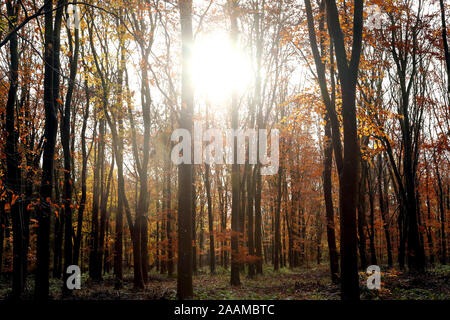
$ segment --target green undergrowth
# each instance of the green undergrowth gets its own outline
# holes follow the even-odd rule
[[[246,270],[240,274],[241,285],[232,287],[230,283],[230,271],[222,267],[218,267],[212,275],[207,267],[199,269],[193,277],[194,291],[194,299],[205,300],[238,300],[242,299],[259,300],[340,300],[340,290],[339,285],[331,283],[327,264],[315,264],[292,269],[283,268],[275,272],[271,266],[264,266],[262,274],[249,279]],[[360,272],[361,299],[368,300],[450,300],[450,266],[439,266],[428,269],[424,274],[411,274],[397,270],[381,267],[381,290],[368,290],[366,286],[367,274]],[[145,289],[136,291],[133,287],[133,273],[125,274],[121,289],[116,289],[113,274],[105,274],[102,281],[98,282],[90,280],[87,273],[82,274],[82,290],[76,290],[69,296],[61,296],[62,280],[50,278],[50,294],[52,299],[97,300],[136,300],[159,299],[176,299],[176,273],[170,277],[165,274],[161,274],[153,269],[149,274],[149,282]],[[10,275],[0,275],[0,299],[6,299],[11,293],[11,280]],[[24,298],[31,299],[34,286],[33,276],[28,276]]]

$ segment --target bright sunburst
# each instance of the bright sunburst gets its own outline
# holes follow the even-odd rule
[[[245,52],[234,47],[226,33],[211,33],[197,40],[193,52],[193,73],[196,93],[206,98],[211,102],[220,103],[230,97],[233,90],[240,92],[244,91],[248,88],[250,81],[252,72],[250,59],[245,54]]]

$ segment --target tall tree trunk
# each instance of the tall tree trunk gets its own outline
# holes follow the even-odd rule
[[[12,295],[16,298],[20,299],[24,290],[25,283],[24,272],[24,251],[25,247],[24,240],[24,219],[21,194],[21,171],[19,167],[20,160],[17,145],[18,135],[15,122],[16,115],[15,111],[18,86],[19,56],[18,49],[18,38],[15,31],[10,38],[10,54],[9,79],[10,86],[8,91],[8,95],[6,107],[6,146],[5,150],[6,158],[6,173],[10,213],[12,217],[13,237],[13,272]],[[8,18],[10,21],[9,30],[13,30],[18,19],[20,4],[10,1],[6,2]],[[1,244],[3,247],[3,238]]]
[[[3,260],[4,244],[5,233],[6,221],[6,213],[4,209],[4,205],[5,205],[4,201],[0,201],[0,276],[2,273]]]
[[[446,67],[448,80],[447,89],[449,94],[450,92],[450,58],[448,42],[447,38],[447,34],[446,17],[445,12],[444,1],[443,0],[439,0],[440,4],[441,17],[442,27],[442,36],[444,51],[444,55],[446,63]]]
[[[253,171],[250,166],[250,170],[247,176],[247,206],[248,228],[248,248],[249,252],[250,260],[248,267],[248,275],[250,279],[254,278],[255,274],[255,267],[254,258],[255,254],[254,235],[254,217],[253,213],[254,209],[254,186]]]
[[[114,275],[115,289],[120,289],[123,285],[123,225],[124,201],[122,194],[124,193],[123,170],[123,156],[124,144],[123,139],[124,135],[123,120],[123,111],[122,113],[124,98],[124,92],[123,88],[124,84],[125,58],[125,46],[122,28],[120,28],[119,45],[120,46],[121,62],[118,73],[117,86],[118,84],[118,107],[120,111],[118,114],[118,128],[119,134],[115,141],[113,141],[114,145],[113,150],[117,150],[116,157],[115,156],[117,167],[117,210],[115,220],[114,256]],[[119,11],[119,16],[122,16],[122,8]],[[128,98],[128,90],[127,92],[127,100]]]
[[[435,154],[433,156],[434,163],[435,165],[435,169],[437,181],[437,188],[436,190],[438,201],[440,215],[441,229],[441,262],[444,266],[447,261],[446,257],[447,255],[446,232],[446,218],[444,202],[444,193],[441,176],[438,165]]]
[[[262,240],[262,225],[261,202],[262,185],[261,170],[259,162],[259,146],[258,149],[258,162],[254,168],[254,177],[255,181],[253,183],[255,187],[254,199],[255,209],[254,237],[256,258],[255,266],[256,268],[256,274],[263,274],[263,263]],[[262,60],[263,42],[262,19],[259,4],[256,4],[255,12],[254,16],[257,39],[256,42],[256,59],[257,69],[255,80],[254,98],[257,109],[257,125],[258,129],[262,129],[263,119],[262,120],[261,93],[261,68]],[[259,144],[259,134],[258,136],[258,146]]]
[[[279,166],[278,170],[277,193],[276,203],[275,216],[275,222],[274,229],[275,227],[274,247],[274,271],[278,271],[279,269],[281,249],[281,232],[280,228],[281,226],[280,222],[281,208],[281,202],[282,190],[281,186],[282,182],[282,166]]]
[[[332,191],[332,153],[333,151],[331,141],[331,124],[328,116],[326,116],[325,131],[325,136],[326,140],[324,144],[324,160],[323,183],[324,196],[326,213],[327,229],[327,238],[328,244],[331,279],[333,282],[337,282],[339,275],[339,270],[338,257],[336,245],[335,224]]]
[[[172,227],[173,218],[172,215],[171,200],[172,196],[171,189],[171,173],[172,167],[169,153],[167,153],[167,167],[168,165],[167,174],[167,192],[165,202],[166,203],[167,219],[166,229],[168,241],[168,256],[167,267],[168,275],[170,278],[173,274],[174,268],[174,251],[173,253],[174,248],[173,244]],[[171,146],[171,143],[168,144]]]
[[[98,259],[97,263],[99,270],[100,274],[102,274],[103,266],[102,268],[104,258],[105,250],[105,236],[107,231],[108,223],[108,211],[107,204],[109,196],[111,186],[111,182],[113,177],[114,163],[114,156],[112,156],[109,174],[108,175],[105,189],[101,196],[101,200],[100,213],[101,211],[100,219],[99,242]]]
[[[356,87],[362,43],[363,13],[363,0],[354,0],[353,38],[351,58],[348,62],[343,33],[339,21],[339,16],[335,0],[326,0],[326,4],[328,23],[328,28],[334,44],[341,86],[343,127],[344,131],[344,156],[343,167],[341,209],[341,271],[342,278],[341,299],[359,300],[359,283],[357,263],[356,232],[356,203],[358,172],[358,162],[359,150],[356,117],[356,110],[355,101]]]
[[[184,163],[179,165],[178,172],[179,177],[178,190],[178,251],[177,294],[179,299],[186,299],[193,296],[192,273],[192,265],[193,261],[192,248],[192,236],[193,232],[192,227],[192,191],[193,187],[192,164],[192,158],[189,164]],[[193,95],[191,62],[193,41],[192,20],[192,0],[179,0],[178,4],[180,12],[182,51],[182,104],[179,122],[180,127],[192,133],[193,99]]]
[[[197,198],[195,182],[196,178],[196,172],[195,167],[192,167],[192,200],[191,198],[192,204],[192,221],[192,269],[194,274],[196,274],[198,270],[197,261],[197,243],[196,212],[196,200]]]
[[[54,244],[53,267],[53,277],[61,280],[62,272],[62,253],[64,233],[64,220],[65,216],[58,210],[55,211],[54,226]],[[59,186],[59,173],[60,168],[57,162],[54,172],[54,202],[58,205],[60,205],[60,200],[61,198]]]
[[[91,245],[89,259],[89,274],[90,278],[97,281],[101,279],[101,271],[98,266],[99,258],[98,260],[99,250],[99,220],[100,204],[103,187],[104,158],[105,138],[105,118],[100,118],[99,123],[99,133],[96,151],[93,188],[93,200],[92,209],[91,226],[90,243]]]
[[[212,207],[211,190],[209,174],[210,174],[210,166],[207,164],[205,164],[205,185],[207,198],[208,208],[208,224],[209,228],[210,246],[210,271],[211,273],[215,273],[215,252],[214,229],[214,225]]]
[[[389,222],[387,221],[388,213],[387,188],[386,181],[384,181],[384,175],[382,159],[382,154],[378,154],[378,185],[379,205],[380,213],[382,220],[383,226],[385,233],[387,251],[388,259],[388,267],[391,268],[393,264],[392,249],[389,228]]]
[[[63,282],[63,289],[64,293],[69,293],[66,283],[68,275],[66,271],[69,266],[72,265],[73,251],[72,240],[73,242],[72,210],[73,206],[72,195],[73,189],[72,168],[72,154],[73,150],[71,148],[71,118],[72,99],[78,67],[79,43],[79,36],[78,29],[75,29],[74,42],[75,47],[73,47],[70,29],[68,29],[68,37],[69,47],[72,54],[69,58],[70,64],[70,70],[68,87],[65,99],[64,112],[62,116],[61,135],[61,142],[63,147],[64,161],[64,218],[65,222],[64,259]]]
[[[240,285],[239,251],[239,237],[240,227],[239,225],[240,219],[240,167],[237,161],[237,137],[233,135],[233,152],[232,175],[232,202],[231,225],[231,277],[230,282],[232,286],[236,286]],[[228,4],[230,12],[231,30],[231,38],[234,45],[237,45],[237,37],[238,33],[237,24],[238,4],[238,0],[229,0]],[[233,130],[238,130],[238,98],[236,93],[234,90],[232,94],[231,119],[231,126]]]
[[[366,219],[366,178],[368,169],[365,161],[361,157],[360,161],[361,165],[360,167],[361,171],[358,194],[358,209],[357,207],[358,214],[358,243],[360,259],[360,266],[362,270],[366,270],[368,263],[367,264],[366,245],[366,228],[367,224]]]
[[[370,227],[369,238],[370,242],[371,260],[371,264],[373,265],[377,265],[376,251],[375,246],[375,228],[374,223],[375,225],[374,209],[375,211],[374,204],[374,200],[375,194],[374,196],[375,191],[372,184],[372,180],[371,175],[369,170],[368,172],[367,178],[368,188],[369,199],[370,221]]]
[[[45,31],[44,60],[45,64],[44,79],[44,93],[45,123],[44,134],[45,138],[43,156],[42,177],[40,195],[40,204],[37,210],[38,222],[39,223],[37,245],[37,265],[35,281],[35,295],[38,300],[47,300],[49,292],[49,240],[50,230],[51,202],[53,183],[54,159],[58,122],[56,108],[59,98],[59,91],[60,63],[59,59],[60,47],[60,35],[62,18],[64,7],[66,0],[58,0],[54,20],[53,17],[53,5],[51,1],[47,1],[44,5],[45,19]]]
[[[90,100],[89,88],[88,86],[87,79],[85,79],[84,84],[85,88],[86,104],[83,115],[83,120],[81,132],[81,141],[82,157],[81,180],[81,195],[80,204],[78,209],[77,228],[77,232],[76,236],[74,240],[73,253],[73,263],[79,266],[79,260],[81,244],[82,237],[83,221],[84,213],[86,206],[87,188],[86,184],[87,178],[87,169],[88,153],[86,147],[86,136],[87,122],[89,118]]]

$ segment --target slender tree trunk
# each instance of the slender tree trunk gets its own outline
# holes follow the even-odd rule
[[[280,227],[281,227],[280,223],[281,207],[281,198],[282,194],[281,190],[282,178],[282,168],[280,165],[278,170],[277,193],[276,203],[275,216],[275,222],[274,229],[275,227],[274,248],[274,270],[277,271],[279,270],[281,249],[281,232]]]
[[[339,270],[338,257],[336,245],[335,226],[334,212],[332,194],[332,151],[333,153],[331,142],[331,125],[328,117],[326,117],[325,134],[326,139],[324,149],[324,160],[323,183],[325,205],[327,226],[327,238],[329,251],[329,255],[331,278],[332,282],[337,282],[339,275]]]
[[[64,220],[65,216],[58,210],[55,211],[54,226],[54,240],[53,271],[53,277],[61,280],[62,272],[62,253],[64,233]],[[54,188],[55,200],[54,202],[60,205],[60,198],[61,200],[59,185],[59,178],[58,169],[54,169]],[[58,164],[55,166],[58,167]]]
[[[121,58],[121,62],[119,67],[117,83],[118,91],[118,100],[119,98],[118,107],[120,112],[118,112],[118,129],[119,133],[114,144],[113,149],[118,151],[115,156],[117,167],[117,210],[115,220],[114,256],[114,275],[115,289],[120,289],[123,285],[123,224],[124,202],[122,195],[124,193],[123,170],[123,156],[124,144],[123,139],[124,135],[123,120],[123,111],[122,113],[124,98],[124,92],[123,88],[124,84],[125,60],[125,49],[123,30],[120,28],[119,42]],[[119,15],[122,16],[122,9],[119,10]],[[127,92],[127,99],[128,97],[128,90]]]
[[[370,217],[370,227],[369,238],[370,242],[371,260],[371,264],[373,265],[377,265],[376,251],[375,246],[375,230],[374,223],[375,225],[374,208],[374,195],[375,191],[372,185],[371,177],[370,172],[367,176],[368,188],[369,197]]]
[[[88,153],[86,147],[86,136],[87,122],[89,118],[90,100],[89,90],[86,78],[84,84],[85,86],[86,104],[85,110],[83,116],[83,122],[81,132],[81,141],[82,157],[81,180],[81,195],[80,204],[78,209],[77,228],[77,232],[76,236],[74,240],[73,255],[73,263],[79,266],[79,258],[81,245],[83,224],[83,218],[86,205],[87,189],[86,183],[87,179],[87,169]]]
[[[237,137],[233,136],[233,152],[232,175],[232,202],[231,225],[231,278],[230,282],[232,286],[236,286],[240,285],[239,248],[239,235],[240,229],[239,225],[240,215],[240,168],[237,162]],[[236,44],[238,32],[237,27],[238,2],[235,0],[230,0],[228,3],[230,11],[231,29],[231,37],[234,44]],[[233,130],[238,130],[238,100],[236,92],[232,92],[231,125]]]
[[[446,67],[448,80],[448,93],[450,93],[450,57],[447,36],[446,16],[445,13],[444,0],[439,0],[440,4],[441,17],[442,27],[442,37],[444,50],[444,54],[446,63]]]
[[[367,224],[366,219],[366,177],[368,168],[365,160],[361,159],[361,173],[359,185],[358,202],[358,241],[360,260],[360,269],[365,270],[368,265],[367,261],[366,248],[366,228]]]
[[[389,224],[387,220],[388,212],[387,208],[388,206],[387,201],[385,201],[385,197],[387,197],[387,193],[384,194],[383,192],[384,190],[387,192],[387,186],[382,183],[386,181],[384,181],[383,176],[384,176],[382,160],[382,156],[383,155],[379,154],[378,159],[378,184],[379,204],[380,214],[382,218],[383,225],[385,233],[387,251],[388,259],[388,267],[391,268],[393,264],[392,251],[390,235],[389,228]]]
[[[209,174],[210,172],[210,168],[208,164],[205,164],[205,185],[207,198],[208,208],[208,224],[209,228],[210,246],[210,271],[211,273],[215,273],[215,254],[214,227],[213,214],[212,207],[211,190]]]
[[[255,254],[254,237],[254,217],[253,213],[254,209],[254,196],[253,171],[250,166],[250,171],[247,177],[247,206],[248,228],[248,248],[249,252],[250,260],[248,267],[248,274],[249,278],[254,278],[255,274],[255,267],[254,258]]]
[[[54,159],[58,122],[56,108],[57,101],[59,98],[59,89],[60,85],[59,80],[60,63],[59,59],[60,45],[60,34],[63,11],[66,0],[58,0],[54,20],[53,17],[53,5],[51,1],[47,1],[44,6],[45,16],[45,31],[44,36],[45,40],[44,51],[45,68],[44,75],[44,93],[45,123],[44,134],[45,138],[43,156],[42,177],[40,195],[40,204],[37,210],[38,222],[39,223],[37,245],[37,265],[35,281],[35,295],[38,300],[47,300],[49,292],[49,240],[50,230],[51,202],[53,183]]]
[[[4,241],[6,220],[6,213],[4,209],[4,205],[5,205],[4,201],[0,201],[0,275],[2,274],[3,268],[2,270],[3,264],[3,259],[4,245]]]
[[[192,227],[192,198],[193,180],[191,160],[190,164],[180,164],[178,170],[179,175],[178,210],[178,269],[177,294],[179,299],[186,299],[193,296],[192,273],[192,265],[193,261],[192,248],[192,236],[193,232]],[[182,104],[179,122],[180,127],[192,133],[193,99],[192,74],[190,63],[192,55],[193,38],[192,23],[192,0],[179,0],[178,4],[180,12],[182,51]]]
[[[432,158],[434,159],[435,169],[437,181],[437,191],[436,189],[437,195],[440,215],[441,229],[441,262],[444,266],[447,261],[446,257],[447,255],[446,232],[446,217],[444,203],[444,192],[443,188],[442,181],[439,169],[435,156]]]
[[[99,258],[98,260],[99,250],[99,219],[100,203],[103,187],[103,165],[104,161],[105,131],[105,119],[101,118],[99,122],[99,134],[96,151],[93,188],[93,201],[92,208],[91,227],[90,242],[91,244],[89,260],[89,274],[90,278],[97,281],[101,280],[101,273],[98,266]]]
[[[196,200],[197,198],[195,182],[196,178],[196,171],[194,166],[192,169],[192,200],[191,198],[192,204],[192,221],[192,265],[193,273],[196,274],[198,270],[197,261],[197,233],[196,222],[197,224],[196,217]]]
[[[73,49],[72,40],[72,36],[69,29],[68,32],[68,36],[69,46],[72,53],[69,60],[70,62],[70,71],[68,87],[65,99],[64,112],[62,116],[61,135],[61,142],[63,147],[64,161],[64,217],[65,223],[64,227],[65,231],[64,248],[63,288],[64,293],[70,293],[67,289],[66,282],[68,275],[66,271],[69,266],[72,265],[73,251],[73,234],[72,211],[73,205],[72,196],[73,190],[72,167],[72,154],[73,150],[71,148],[71,119],[72,99],[78,67],[79,43],[79,38],[78,29],[75,29],[75,37],[74,42],[75,46]]]
[[[255,181],[253,183],[255,187],[254,201],[255,207],[254,239],[255,245],[256,261],[255,265],[256,269],[256,274],[263,274],[263,263],[262,240],[262,223],[261,204],[262,182],[259,160],[259,146],[258,148],[258,162],[255,166],[254,171],[254,177]],[[255,23],[257,39],[256,46],[256,57],[257,69],[255,81],[255,89],[254,94],[255,104],[257,107],[257,125],[258,129],[263,129],[262,126],[261,93],[261,67],[262,59],[263,39],[261,23],[262,18],[259,6],[257,5],[255,12]],[[259,134],[258,136],[258,146],[259,144]]]
[[[167,219],[167,224],[166,229],[168,241],[168,256],[167,267],[168,275],[170,278],[173,274],[174,268],[174,257],[173,246],[172,225],[173,217],[172,219],[171,197],[172,197],[171,190],[171,171],[172,169],[170,157],[168,157],[167,162],[168,167],[167,178],[167,193],[165,201],[166,201]],[[171,146],[171,144],[168,145]]]
[[[24,290],[25,283],[24,272],[24,251],[25,247],[24,240],[24,219],[21,194],[21,171],[19,167],[20,160],[20,156],[17,149],[17,143],[18,135],[15,122],[16,114],[15,110],[16,104],[18,85],[19,58],[17,33],[14,32],[10,40],[10,63],[9,70],[10,84],[6,107],[6,146],[5,150],[6,158],[6,170],[7,186],[9,195],[8,199],[12,218],[13,236],[13,273],[12,294],[14,298],[20,299]],[[9,30],[13,30],[17,21],[19,12],[19,3],[6,2],[8,18],[10,22]],[[3,230],[1,230],[2,236],[3,237]],[[3,246],[3,238],[1,245]]]
[[[347,60],[344,38],[340,24],[336,2],[332,0],[326,0],[326,4],[328,23],[328,28],[334,44],[336,57],[341,85],[343,126],[344,132],[344,154],[342,184],[341,211],[341,266],[342,274],[341,298],[347,300],[359,300],[359,284],[357,263],[356,230],[356,202],[358,175],[358,164],[359,150],[356,117],[356,108],[355,101],[356,87],[362,43],[363,13],[363,0],[354,0],[353,37],[352,52],[350,61]]]
[[[102,195],[100,210],[101,214],[100,220],[99,241],[98,259],[97,264],[99,269],[100,275],[102,272],[102,268],[105,251],[105,236],[107,231],[108,223],[108,211],[107,204],[109,196],[113,174],[114,166],[114,155],[111,160],[111,164],[109,173],[107,178],[106,187]]]

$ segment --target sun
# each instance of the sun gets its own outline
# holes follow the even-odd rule
[[[202,96],[211,102],[216,103],[220,103],[225,101],[230,98],[234,89],[240,94],[248,89],[252,74],[251,61],[244,51],[234,46],[226,33],[210,33],[196,40],[193,52],[193,64],[192,68],[194,83],[196,94]]]

